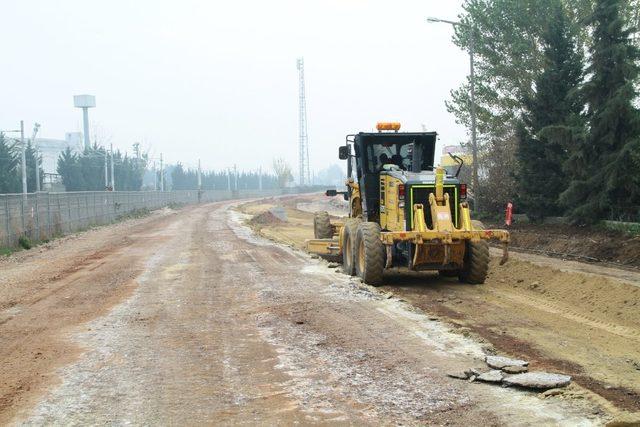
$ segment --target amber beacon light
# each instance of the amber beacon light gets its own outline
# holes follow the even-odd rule
[[[379,132],[382,131],[394,131],[396,132],[400,130],[401,124],[398,122],[378,122],[376,127]]]

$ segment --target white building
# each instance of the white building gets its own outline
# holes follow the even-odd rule
[[[75,153],[82,153],[82,132],[67,132],[64,140],[48,138],[35,138],[35,144],[42,159],[42,168],[44,173],[43,180],[43,191],[65,191],[57,173],[57,161],[61,153],[68,147],[72,149]]]
[[[63,140],[48,138],[36,138],[35,141],[38,151],[42,158],[42,167],[45,174],[57,174],[57,161],[60,154],[68,147],[78,153],[81,152],[82,142],[82,133],[78,132],[70,132],[65,134],[65,139]]]

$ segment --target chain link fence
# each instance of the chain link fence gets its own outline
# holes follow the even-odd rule
[[[79,192],[16,194],[0,194],[0,247],[14,247],[18,245],[19,238],[23,236],[34,242],[45,240],[86,229],[93,226],[108,224],[136,211],[143,209],[153,210],[174,204],[190,204],[244,198],[270,196],[281,194],[281,190],[241,190],[234,192],[219,190],[199,192],[195,191],[145,192]]]

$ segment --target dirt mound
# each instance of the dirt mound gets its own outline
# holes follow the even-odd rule
[[[280,224],[285,223],[281,219],[274,215],[271,211],[267,210],[253,217],[250,221],[251,224],[258,225],[269,225]]]
[[[592,227],[581,227],[562,224],[545,224],[541,225],[529,224],[517,224],[510,228],[512,247],[516,249],[524,249],[564,258],[575,258],[580,261],[601,262],[609,262],[632,267],[640,268],[640,236],[633,237],[620,232],[602,230]],[[496,225],[500,228],[504,227]]]

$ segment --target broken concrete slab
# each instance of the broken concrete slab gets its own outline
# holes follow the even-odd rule
[[[477,368],[470,368],[465,371],[468,377],[473,376],[478,376],[484,372],[486,372],[486,370],[482,370]]]
[[[516,374],[523,373],[528,371],[528,367],[526,366],[506,366],[502,368],[502,371],[509,374]]]
[[[480,374],[477,378],[480,381],[498,383],[502,382],[505,377],[505,375],[502,371],[498,370],[494,370]]]
[[[495,369],[501,369],[508,366],[528,366],[529,362],[522,360],[517,359],[513,359],[501,356],[486,356],[485,361],[489,366]]]
[[[503,382],[507,385],[546,390],[554,388],[565,387],[570,384],[571,378],[570,376],[559,374],[543,372],[528,372],[526,373],[518,374],[506,377]]]
[[[452,378],[463,379],[467,379],[469,376],[466,371],[459,370],[461,371],[452,371],[447,373],[447,377],[448,376]]]

